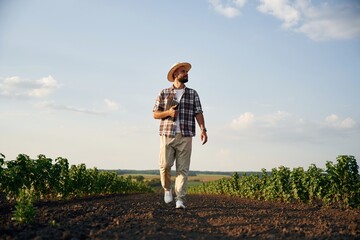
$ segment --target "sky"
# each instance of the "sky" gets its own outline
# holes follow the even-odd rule
[[[209,139],[207,144],[201,145],[199,133],[194,137],[190,170],[206,171],[259,171],[263,168],[268,170],[282,166],[291,168],[300,167],[307,169],[312,163],[323,169],[327,161],[335,162],[338,155],[354,155],[359,164],[360,152],[360,1],[342,0],[314,1],[304,0],[187,0],[178,1],[115,0],[0,0],[0,152],[9,160],[15,159],[18,154],[26,154],[34,159],[41,153],[52,159],[59,157],[67,158],[70,164],[86,163],[87,168],[148,170],[159,168],[159,120],[154,120],[152,110],[160,90],[171,86],[166,77],[173,63],[185,61],[192,64],[187,85],[197,91],[201,100]]]

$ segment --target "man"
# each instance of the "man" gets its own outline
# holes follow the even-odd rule
[[[164,200],[167,204],[173,201],[171,182],[171,169],[176,159],[176,175],[175,182],[176,208],[185,208],[184,204],[187,187],[187,182],[190,164],[190,160],[192,147],[192,139],[195,135],[195,118],[201,130],[200,139],[204,145],[208,139],[200,99],[196,91],[185,86],[185,83],[188,82],[188,73],[191,68],[191,64],[184,62],[173,64],[167,76],[168,80],[174,84],[171,87],[163,90],[159,94],[153,109],[153,115],[155,119],[161,119],[160,126],[160,173],[161,183],[164,190]]]

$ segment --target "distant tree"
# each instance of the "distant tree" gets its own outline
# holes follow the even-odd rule
[[[134,177],[137,182],[143,182],[145,178],[145,177],[141,175],[137,175],[139,176]]]

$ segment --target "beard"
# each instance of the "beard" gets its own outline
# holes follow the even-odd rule
[[[184,75],[186,76],[182,76],[177,80],[182,83],[187,83],[188,81],[188,75]]]

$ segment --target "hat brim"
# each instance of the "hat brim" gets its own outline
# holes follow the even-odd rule
[[[173,75],[176,70],[181,67],[185,67],[185,68],[188,72],[191,68],[191,64],[186,62],[179,62],[181,63],[177,63],[173,65],[168,73],[167,78],[170,82],[174,82],[175,79],[174,79]]]

